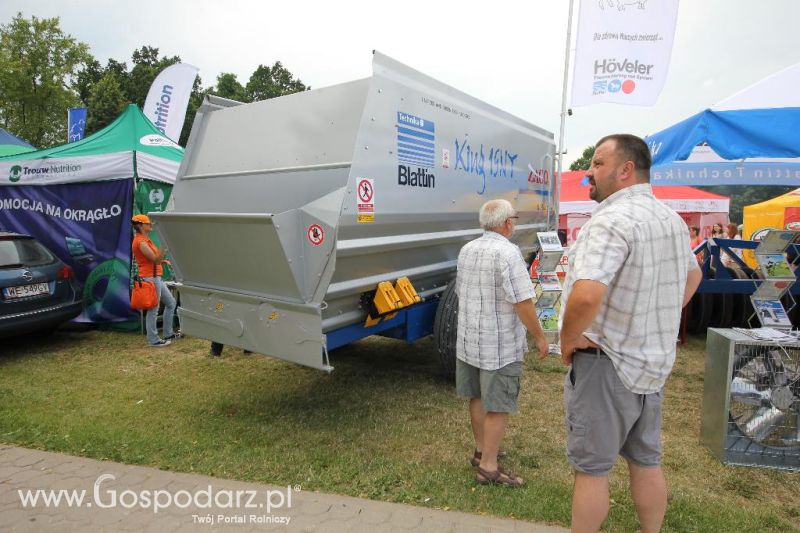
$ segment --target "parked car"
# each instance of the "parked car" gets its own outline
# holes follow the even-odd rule
[[[82,310],[81,292],[75,283],[73,270],[32,237],[15,233],[0,231],[0,338],[31,332],[51,329],[77,316]]]

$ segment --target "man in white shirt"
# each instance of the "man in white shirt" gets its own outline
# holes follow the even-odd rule
[[[654,197],[649,182],[651,158],[647,145],[638,137],[623,134],[604,137],[597,144],[588,174],[591,199],[601,202],[569,251],[569,269],[563,294],[560,321],[561,352],[564,363],[571,365],[565,381],[567,456],[575,472],[572,518],[572,531],[598,531],[609,510],[608,475],[619,454],[629,463],[631,491],[643,533],[659,531],[667,506],[666,485],[660,465],[661,455],[661,392],[674,363],[681,310],[691,298],[702,277],[686,237],[689,229],[679,216]]]
[[[476,480],[482,484],[498,484],[513,487],[523,486],[524,480],[497,464],[497,456],[506,427],[509,412],[516,412],[524,356],[527,351],[526,327],[533,334],[541,359],[548,354],[548,343],[537,317],[533,301],[535,295],[528,271],[519,248],[508,240],[513,233],[518,216],[509,201],[500,199],[487,202],[480,208],[479,219],[485,234],[462,247],[458,258],[457,289],[459,304],[458,312],[456,378],[457,394],[470,399],[469,409],[476,450],[470,462],[477,468]]]

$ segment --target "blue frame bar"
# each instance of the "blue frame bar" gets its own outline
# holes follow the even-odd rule
[[[439,302],[439,298],[432,299],[400,310],[395,317],[388,320],[385,319],[373,326],[367,328],[362,324],[352,324],[326,333],[327,350],[332,350],[372,335],[381,335],[405,340],[410,343],[415,341],[432,333],[436,310]]]
[[[760,243],[753,241],[734,239],[714,239],[716,245],[710,246],[707,240],[694,249],[695,254],[704,252],[704,259],[700,266],[703,278],[697,290],[698,293],[732,294],[753,294],[758,287],[761,280],[753,279],[735,279],[731,277],[721,260],[720,252],[725,251],[742,268],[751,269],[730,249],[734,248],[755,250]],[[800,267],[795,270],[796,281],[789,291],[792,295],[800,295]],[[710,269],[713,260],[716,271],[716,279],[710,278]],[[796,250],[800,251],[800,245],[793,244]]]

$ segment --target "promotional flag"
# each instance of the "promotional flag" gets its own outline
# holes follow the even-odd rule
[[[188,104],[195,78],[199,69],[189,64],[176,64],[168,67],[159,73],[150,87],[143,110],[144,115],[165,135],[174,141],[178,141],[183,125]]]
[[[604,102],[631,105],[651,106],[655,104],[667,77],[677,18],[679,0],[582,0],[580,5],[572,88],[572,107],[584,106]]]
[[[87,114],[87,108],[83,107],[78,108],[68,108],[68,143],[74,142],[82,139],[84,136]]]

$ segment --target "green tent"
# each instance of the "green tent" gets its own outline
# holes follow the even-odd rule
[[[131,214],[165,210],[183,155],[183,149],[156,129],[136,105],[131,104],[107,127],[79,141],[50,148],[0,157],[0,228],[33,235],[72,267],[78,280],[84,285],[85,311],[76,321],[97,323],[126,321],[134,317],[128,302],[130,264]]]
[[[0,185],[30,185],[102,181],[116,179],[137,178],[153,180],[173,184],[183,155],[183,149],[165,136],[149,121],[135,104],[129,104],[122,114],[109,126],[79,141],[50,148],[0,157]]]

